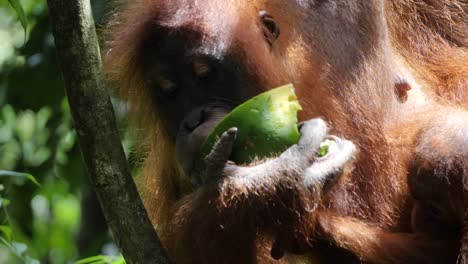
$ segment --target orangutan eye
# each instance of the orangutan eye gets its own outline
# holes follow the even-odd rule
[[[211,67],[205,62],[201,60],[195,60],[193,63],[193,69],[196,76],[201,79],[205,78],[209,75],[211,71]]]
[[[172,81],[170,80],[164,79],[159,82],[160,89],[163,94],[167,96],[172,96],[176,93],[177,89],[177,85]]]
[[[265,11],[263,10],[259,12],[259,16],[263,24],[264,30],[264,36],[267,42],[271,47],[273,44],[278,38],[280,34],[280,29],[273,17]]]

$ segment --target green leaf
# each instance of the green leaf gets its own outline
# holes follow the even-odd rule
[[[29,110],[25,110],[25,111],[19,113],[17,117],[17,121],[15,125],[15,129],[17,134],[21,141],[22,142],[34,141],[33,140],[34,137],[37,133],[36,126],[37,124],[36,115],[33,111]]]
[[[13,128],[15,126],[16,122],[16,114],[12,106],[10,105],[6,105],[2,107],[1,112],[2,116],[1,116],[5,122],[8,126]]]
[[[74,264],[124,264],[126,263],[123,257],[121,256],[115,257],[100,255],[96,256],[90,257],[76,261]]]
[[[5,238],[10,244],[12,240],[12,231],[10,227],[5,225],[0,225],[0,236]]]
[[[114,264],[126,264],[126,263],[125,259],[121,256],[117,258],[111,263]]]
[[[17,255],[15,249],[12,245],[11,243],[1,236],[0,237],[0,244],[2,244],[8,248],[12,253],[19,257],[22,257],[18,255]]]
[[[18,15],[19,19],[24,30],[25,39],[26,39],[27,29],[27,19],[23,8],[19,0],[8,0],[8,1]]]
[[[28,250],[28,246],[26,244],[14,241],[13,241],[11,245],[13,246],[14,250],[17,254],[17,255],[22,256]]]
[[[0,198],[0,208],[3,206],[4,207],[8,206],[10,204],[10,200],[6,199]]]
[[[36,259],[32,258],[28,256],[26,256],[25,259],[25,264],[40,264],[40,261]]]
[[[108,263],[110,260],[111,259],[107,256],[100,255],[96,256],[90,257],[76,261],[75,264],[87,264],[104,263]]]
[[[24,178],[32,182],[39,187],[40,187],[40,183],[35,179],[33,175],[25,173],[16,172],[12,171],[0,170],[0,178],[3,177],[13,177]]]
[[[42,107],[36,114],[36,126],[38,130],[42,130],[46,128],[46,125],[52,116],[52,111],[50,107]]]

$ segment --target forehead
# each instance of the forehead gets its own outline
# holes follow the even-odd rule
[[[169,0],[165,1],[157,1],[159,4],[152,8],[149,26],[153,28],[156,41],[165,42],[169,47],[171,43],[183,42],[192,49],[198,49],[197,52],[220,56],[227,50],[231,50],[231,46],[240,40],[249,39],[255,36],[261,36],[258,26],[257,8],[254,1],[227,0],[184,0],[178,1]]]

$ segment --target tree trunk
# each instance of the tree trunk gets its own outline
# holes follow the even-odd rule
[[[48,0],[49,9],[61,68],[82,154],[88,174],[116,243],[121,249],[127,263],[170,263],[143,205],[132,177],[120,140],[111,103],[106,91],[100,56],[99,48],[92,15],[89,0]]]

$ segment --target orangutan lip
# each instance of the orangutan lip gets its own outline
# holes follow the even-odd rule
[[[184,129],[180,130],[178,135],[176,138],[176,156],[179,164],[187,176],[189,175],[192,169],[196,157],[198,157],[200,149],[206,139],[213,130],[230,111],[232,107],[222,102],[216,101],[208,104],[203,107],[202,119],[197,124],[190,127],[190,129]]]

